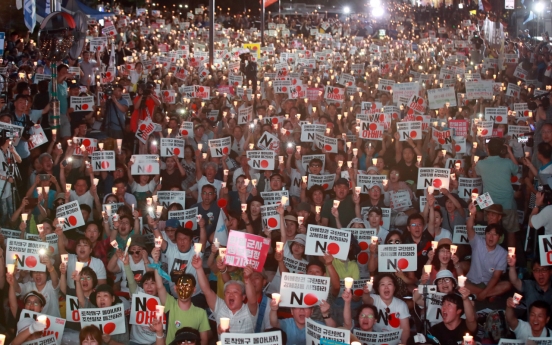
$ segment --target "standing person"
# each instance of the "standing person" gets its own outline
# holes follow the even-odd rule
[[[507,243],[509,247],[516,247],[515,234],[519,229],[517,217],[516,204],[514,198],[514,191],[511,184],[511,177],[517,174],[518,170],[517,162],[511,150],[510,146],[506,145],[502,139],[498,138],[492,138],[487,144],[487,148],[489,155],[486,159],[478,161],[475,168],[476,173],[482,178],[483,184],[483,193],[489,193],[494,203],[502,206],[504,215],[502,218],[502,226],[507,233]]]
[[[18,143],[15,147],[17,153],[21,159],[18,165],[20,175],[20,179],[17,182],[17,189],[23,193],[27,190],[27,180],[24,176],[28,176],[31,163],[31,154],[29,149],[28,142],[30,135],[29,131],[32,125],[28,111],[28,107],[30,103],[30,96],[20,94],[16,96],[14,103],[14,111],[11,118],[11,124],[23,127],[23,133]]]
[[[81,77],[81,83],[86,86],[90,89],[90,87],[95,86],[95,80],[93,80],[95,74],[94,71],[97,68],[101,67],[100,50],[96,50],[96,57],[95,61],[90,59],[91,57],[91,52],[85,50],[82,54],[83,59],[80,63],[80,67],[83,73]]]
[[[117,83],[113,88],[113,94],[106,100],[102,100],[101,105],[103,121],[103,127],[109,137],[116,139],[123,139],[125,127],[126,113],[129,107],[128,101],[122,97],[123,91],[123,86]]]

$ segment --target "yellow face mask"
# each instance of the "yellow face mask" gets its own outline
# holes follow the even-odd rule
[[[194,291],[195,287],[191,278],[187,277],[180,277],[177,282],[175,288],[178,295],[180,299],[187,299],[191,297]]]

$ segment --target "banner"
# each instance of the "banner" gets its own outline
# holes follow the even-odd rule
[[[306,344],[313,345],[320,345],[320,340],[322,338],[340,342],[348,344],[350,341],[350,332],[351,331],[339,328],[334,328],[323,325],[313,321],[312,319],[308,318],[306,321]]]
[[[184,191],[158,191],[157,193],[158,201],[158,205],[162,205],[163,207],[168,209],[171,204],[176,203],[182,205],[183,209],[186,209],[185,202],[186,196],[186,192]]]
[[[469,244],[469,241],[467,231],[467,227],[464,225],[457,225],[454,227],[452,243],[457,244]],[[485,237],[485,230],[486,226],[473,226],[474,230],[476,234],[480,236]]]
[[[270,239],[255,235],[238,231],[231,230],[228,237],[227,251],[226,253],[225,260],[226,264],[238,267],[245,267],[250,264],[257,272],[262,272],[270,246]]]
[[[438,168],[418,168],[418,176],[417,189],[425,189],[430,186],[432,186],[438,189],[442,188],[449,189],[450,173],[450,169]]]
[[[176,156],[179,158],[184,158],[184,150],[185,142],[183,139],[167,138],[160,138],[160,157],[169,157]],[[176,163],[179,164],[179,162]]]
[[[309,224],[307,231],[305,251],[305,255],[323,256],[325,251],[331,254],[336,258],[342,260],[346,260],[349,252],[351,237],[351,232],[340,230],[333,228]]]
[[[488,107],[486,108],[485,109],[485,120],[489,121],[493,121],[496,124],[507,124],[508,112],[508,107]]]
[[[417,253],[416,244],[401,244],[397,245],[378,245],[378,272],[395,272],[399,269],[406,272],[409,271],[417,271]]]
[[[446,107],[448,102],[448,106],[451,107],[457,106],[456,97],[454,87],[442,87],[444,88],[429,89],[427,90],[429,107],[431,109],[438,109]]]
[[[310,188],[315,185],[319,185],[321,186],[325,189],[324,190],[328,191],[332,189],[335,181],[336,174],[317,175],[311,174],[308,176],[307,185],[307,189],[311,189]]]
[[[251,168],[259,170],[271,170],[271,171],[275,169],[275,162],[277,154],[273,151],[263,150],[249,150],[251,151],[246,151],[246,155],[248,159],[248,163]]]
[[[280,293],[280,307],[311,307],[319,304],[323,300],[327,300],[330,289],[330,278],[323,276],[323,277],[294,273],[284,272],[281,274]]]
[[[212,139],[208,141],[208,144],[210,149],[211,157],[218,158],[225,156],[223,155],[228,155],[230,152],[232,142],[231,137],[223,137],[225,138],[216,139]]]
[[[131,175],[156,175],[160,173],[159,166],[159,155],[143,154],[138,155],[132,155],[131,160],[134,159],[134,162],[131,167]]]
[[[85,96],[81,97],[71,96],[70,99],[70,108],[72,108],[75,112],[86,111],[93,111],[94,103],[94,96]]]
[[[148,326],[155,318],[159,319],[161,315],[157,315],[157,311],[156,306],[161,305],[159,298],[145,293],[137,292],[131,295],[132,297],[129,324],[134,325]],[[166,326],[166,318],[164,314],[163,317],[164,329]]]
[[[8,238],[6,248],[6,264],[16,264],[19,270],[25,270],[42,272],[46,272],[46,266],[40,262],[41,249],[44,251],[43,255],[46,254],[49,248],[49,244],[44,242],[40,242],[10,238]]]
[[[396,331],[388,332],[366,332],[356,328],[353,329],[353,334],[357,337],[359,342],[363,345],[397,345],[401,342],[402,328]]]
[[[91,156],[91,160],[92,168],[94,172],[105,171],[115,171],[116,166],[115,155],[115,151],[94,151]]]
[[[408,141],[408,139],[418,140],[422,140],[422,122],[418,121],[409,121],[407,122],[397,122],[397,130],[399,133],[400,141]]]
[[[111,307],[79,309],[81,327],[83,328],[90,325],[93,325],[99,328],[102,333],[110,335],[122,334],[126,332],[124,308],[124,305],[121,303]]]
[[[220,336],[221,341],[221,345],[242,345],[247,344],[252,345],[256,344],[271,345],[283,345],[282,332],[278,331],[271,332],[264,332],[251,334],[241,333],[222,333]],[[265,2],[265,7],[268,6],[267,3],[269,2]]]
[[[60,206],[56,209],[56,218],[62,218],[65,220],[63,226],[63,232],[71,229],[80,227],[85,225],[85,221],[84,221],[78,201],[74,201],[67,203]]]
[[[46,326],[42,333],[42,337],[55,336],[57,345],[60,345],[62,340],[63,335],[66,322],[65,319],[40,313],[25,309],[24,308],[21,312],[19,320],[28,319],[32,319],[37,320],[38,316],[43,315],[47,316]]]
[[[360,129],[358,134],[359,138],[363,139],[372,140],[379,140],[379,141],[383,140],[383,135],[385,128],[384,124],[381,122],[374,122],[360,121]]]

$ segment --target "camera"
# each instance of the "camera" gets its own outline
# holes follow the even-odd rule
[[[103,91],[106,96],[111,97],[113,95],[114,87],[112,84],[107,84],[103,87]]]
[[[549,92],[536,96],[531,97],[527,103],[527,106],[529,110],[533,111],[537,109],[538,107],[537,103],[533,101],[536,100],[540,100],[543,108],[546,109],[550,106],[550,99],[549,101],[550,92]]]

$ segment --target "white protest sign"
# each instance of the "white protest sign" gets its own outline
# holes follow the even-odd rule
[[[417,189],[425,189],[430,186],[432,186],[438,189],[442,188],[449,189],[450,175],[450,170],[442,168],[418,168],[418,178]]]
[[[46,240],[46,244],[47,242],[49,244],[48,251],[49,254],[59,254],[58,249],[58,238],[57,234],[53,233],[45,236]],[[35,234],[25,233],[25,239],[28,240],[34,241],[41,242],[42,240],[38,234]],[[42,225],[38,224],[36,225],[40,226]]]
[[[57,344],[59,345],[54,334],[53,334],[46,336],[36,339],[25,342],[24,342],[20,345],[52,345]]]
[[[311,319],[309,317],[306,321],[306,344],[313,345],[320,345],[321,338],[343,343],[350,344],[350,331],[348,330],[329,327],[315,322]]]
[[[397,130],[400,137],[399,141],[408,141],[408,139],[418,140],[422,138],[422,122],[418,121],[410,121],[406,122],[397,122]]]
[[[337,145],[337,138],[334,138],[330,137],[317,133],[315,135],[315,140],[314,142],[315,146],[324,151],[328,153],[337,153],[338,148]]]
[[[163,207],[168,209],[171,204],[176,203],[181,204],[184,210],[185,208],[186,191],[158,191],[157,193],[158,201],[158,205],[162,205]]]
[[[46,266],[40,262],[41,249],[46,254],[49,248],[49,244],[44,242],[40,242],[10,238],[8,238],[6,248],[6,264],[17,264],[18,270],[24,270],[42,272],[46,272]]]
[[[74,201],[61,205],[56,209],[56,218],[62,218],[65,220],[63,226],[63,231],[65,231],[85,225],[85,222],[81,212],[80,206],[78,201]]]
[[[220,336],[221,342],[220,340],[221,345],[253,344],[274,345],[283,345],[282,332],[278,331],[274,331],[270,332],[250,333],[249,334],[243,333],[222,333]]]
[[[168,211],[168,219],[174,219],[179,220],[180,224],[185,228],[196,230],[197,228],[197,221],[198,207],[193,208],[184,210],[180,210]]]
[[[280,147],[280,140],[276,136],[272,134],[267,131],[265,131],[261,136],[258,141],[257,143],[257,147],[264,150],[270,150],[276,152],[274,153],[279,153]]]
[[[43,338],[44,337],[52,335],[56,338],[57,345],[60,345],[61,343],[64,331],[66,320],[55,316],[45,315],[47,317],[46,322],[46,326],[42,333]],[[39,316],[45,314],[38,313],[24,308],[21,312],[19,321],[27,318],[36,320]]]
[[[68,295],[66,295],[66,320],[69,322],[80,322],[79,305],[78,298],[74,296]]]
[[[169,157],[176,156],[180,158],[184,158],[184,150],[185,142],[183,139],[169,138],[160,138],[160,157]]]
[[[488,107],[486,108],[485,109],[485,120],[489,121],[493,121],[496,124],[507,124],[508,111],[508,107]]]
[[[482,178],[473,178],[459,177],[458,182],[458,196],[463,199],[471,199],[471,193],[475,193],[479,194],[482,190]]]
[[[265,205],[277,205],[281,204],[282,195],[283,196],[287,197],[288,199],[284,205],[285,206],[289,206],[290,204],[289,195],[289,191],[285,190],[280,191],[262,192],[260,194],[264,201]]]
[[[347,231],[344,231],[328,227],[320,226],[309,224],[307,231],[305,251],[305,255],[323,256],[325,251],[331,254],[336,258],[346,261],[349,250],[351,238],[351,233]]]
[[[179,131],[180,136],[185,137],[187,137],[194,132],[194,127],[193,122],[185,121],[184,120],[181,124]]]
[[[81,150],[81,146],[84,146],[86,151],[89,155],[96,151],[98,142],[97,139],[90,138],[84,137],[73,137],[73,145],[75,146],[75,150],[73,153],[74,156],[81,156],[83,155],[83,151]]]
[[[378,250],[378,272],[397,272],[397,269],[407,272],[408,271],[417,271],[417,255],[416,244],[400,244],[398,245],[379,245]]]
[[[464,225],[456,225],[454,228],[453,237],[452,242],[455,244],[469,244],[469,240],[467,232],[467,227]],[[484,237],[485,235],[485,230],[486,226],[474,226],[474,230],[477,235]]]
[[[83,328],[87,326],[92,325],[99,327],[101,332],[109,335],[124,334],[126,331],[126,322],[125,318],[124,305],[121,303],[114,306],[99,308],[88,308],[79,310],[81,327]]]
[[[230,152],[231,145],[232,141],[231,142],[231,137],[223,137],[225,138],[216,139],[212,139],[208,141],[208,144],[210,149],[211,157],[219,158],[229,154]]]
[[[374,122],[360,121],[360,130],[358,134],[359,138],[363,139],[374,140],[383,140],[383,135],[385,128],[384,124],[381,122]]]
[[[157,315],[157,311],[156,306],[161,305],[159,298],[155,296],[144,293],[136,292],[132,296],[129,324],[134,325],[139,325],[146,326],[150,324],[154,318],[160,319],[161,315]],[[166,323],[164,314],[163,316],[164,322],[164,327]]]
[[[130,158],[135,160],[131,167],[131,175],[156,175],[160,173],[159,164],[159,155],[143,154],[138,155],[134,155]]]
[[[374,184],[375,184],[379,185],[381,190],[383,184],[383,180],[387,179],[387,175],[375,175],[357,174],[357,181],[356,186],[361,187],[361,194],[368,194],[369,190],[370,187]]]
[[[273,204],[269,205],[261,205],[261,211],[263,228],[267,227],[270,230],[275,230],[280,229],[280,216],[277,211],[278,204]]]
[[[115,159],[115,151],[94,151],[91,156],[91,162],[93,171],[97,172],[102,171],[115,171],[116,164]]]
[[[326,129],[326,125],[320,124],[303,124],[301,127],[301,141],[304,142],[314,142],[316,133],[324,135]]]
[[[75,112],[86,111],[93,111],[94,103],[94,96],[85,96],[81,97],[71,96],[70,99],[70,108],[72,108]]]
[[[143,144],[146,144],[148,137],[153,133],[155,129],[155,125],[152,121],[150,117],[147,117],[147,118],[139,122],[137,131],[136,132],[135,137],[139,139]]]
[[[439,109],[447,106],[447,102],[449,107],[457,106],[457,102],[454,87],[442,87],[444,88],[427,89],[429,108],[432,109]]]
[[[294,273],[284,272],[281,274],[280,293],[280,306],[285,307],[311,307],[317,305],[323,300],[327,300],[330,287],[330,278],[322,276],[323,277]]]
[[[397,345],[401,343],[402,328],[396,331],[388,332],[366,332],[356,328],[354,328],[353,333],[358,339],[362,345]]]
[[[331,190],[335,181],[336,174],[318,175],[310,174],[308,177],[307,185],[307,189],[309,189],[313,186],[316,185],[322,186],[324,190]]]
[[[274,151],[264,150],[249,150],[251,151],[246,151],[246,155],[248,159],[248,163],[251,168],[259,170],[274,170],[275,166],[276,157],[276,153]]]

